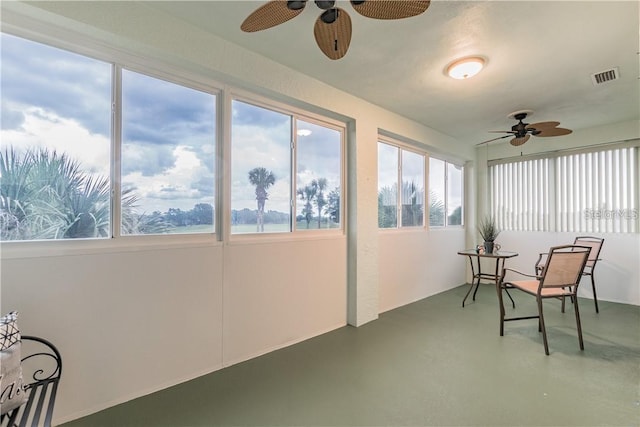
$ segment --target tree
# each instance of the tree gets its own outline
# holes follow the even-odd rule
[[[462,208],[463,207],[459,206],[454,209],[454,210],[448,217],[448,225],[461,225],[462,223]]]
[[[429,224],[432,226],[445,226],[444,220],[445,216],[444,205],[444,201],[440,200],[435,192],[430,191],[429,196]]]
[[[252,185],[256,187],[255,191],[257,203],[257,232],[264,232],[264,211],[265,203],[268,198],[268,194],[267,189],[275,183],[275,177],[272,172],[263,167],[257,167],[249,171],[249,180]]]
[[[302,215],[306,221],[307,225],[307,229],[309,229],[311,221],[313,217],[313,209],[312,202],[316,195],[316,188],[311,185],[306,185],[305,187],[297,190],[297,194],[300,196],[301,200],[305,202],[305,205],[302,211]]]
[[[380,189],[378,195],[378,224],[379,228],[393,228],[397,226],[397,183],[390,187],[386,186]]]
[[[340,222],[340,189],[341,188],[337,187],[329,193],[328,198],[328,202],[325,211],[329,217],[330,221],[339,224]]]
[[[108,177],[91,176],[82,169],[80,163],[63,154],[43,148],[28,150],[21,154],[11,147],[0,153],[0,234],[2,240],[19,240],[108,237],[111,233],[110,222],[111,189]],[[135,213],[137,198],[132,189],[123,191],[121,205],[123,234],[130,233],[138,233],[142,230],[149,232],[166,232],[169,226],[161,221]]]
[[[214,213],[212,205],[207,203],[198,203],[193,208],[190,213],[191,221],[195,224],[213,224],[213,215]]]
[[[315,203],[317,208],[318,214],[318,228],[321,228],[322,214],[323,209],[327,202],[324,195],[324,191],[327,186],[327,178],[319,178],[315,179],[311,182],[311,186],[314,188],[315,196]]]
[[[403,181],[402,186],[402,226],[419,226],[423,225],[423,209],[424,191],[419,189],[414,182],[409,182]]]

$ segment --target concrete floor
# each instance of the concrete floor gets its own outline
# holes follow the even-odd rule
[[[69,423],[65,427],[92,426],[479,426],[588,426],[593,425],[640,426],[640,307],[603,302],[597,315],[591,300],[579,299],[586,350],[579,350],[572,308],[562,315],[558,301],[545,301],[545,314],[551,355],[545,355],[536,320],[505,323],[505,337],[499,337],[497,296],[490,285],[482,285],[475,302],[468,300],[465,309],[460,305],[467,289],[466,285],[380,315],[380,319],[358,328],[345,327],[295,345]],[[536,313],[534,298],[512,291],[519,314]]]

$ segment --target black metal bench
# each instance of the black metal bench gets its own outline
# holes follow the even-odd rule
[[[0,423],[2,427],[50,426],[59,382],[62,368],[62,362],[60,353],[53,344],[46,340],[38,337],[22,335],[22,365],[23,377],[28,395],[28,402],[1,416]]]

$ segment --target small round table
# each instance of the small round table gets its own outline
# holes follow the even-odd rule
[[[468,249],[458,252],[459,255],[463,255],[468,257],[471,266],[472,274],[472,281],[469,289],[462,302],[462,307],[464,307],[467,298],[475,285],[475,290],[472,298],[475,302],[475,298],[481,279],[485,279],[492,280],[495,284],[497,289],[501,275],[502,270],[506,259],[518,256],[518,253],[506,251],[495,251],[492,253],[480,253],[475,249]],[[480,258],[488,258],[497,260],[496,261],[495,273],[483,273],[481,267]],[[513,307],[515,308],[515,302],[507,291],[507,294],[511,300]],[[477,269],[477,273],[474,265],[473,259],[476,259]]]

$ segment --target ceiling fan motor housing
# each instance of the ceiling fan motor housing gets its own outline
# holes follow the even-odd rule
[[[524,137],[527,133],[527,129],[526,127],[528,124],[521,121],[517,124],[512,126],[511,129],[515,133],[516,137],[520,137],[518,138]]]
[[[325,10],[333,8],[335,4],[335,0],[315,0],[316,5],[321,9]]]
[[[306,4],[306,0],[291,0],[287,1],[287,8],[291,10],[300,10],[304,8]]]

